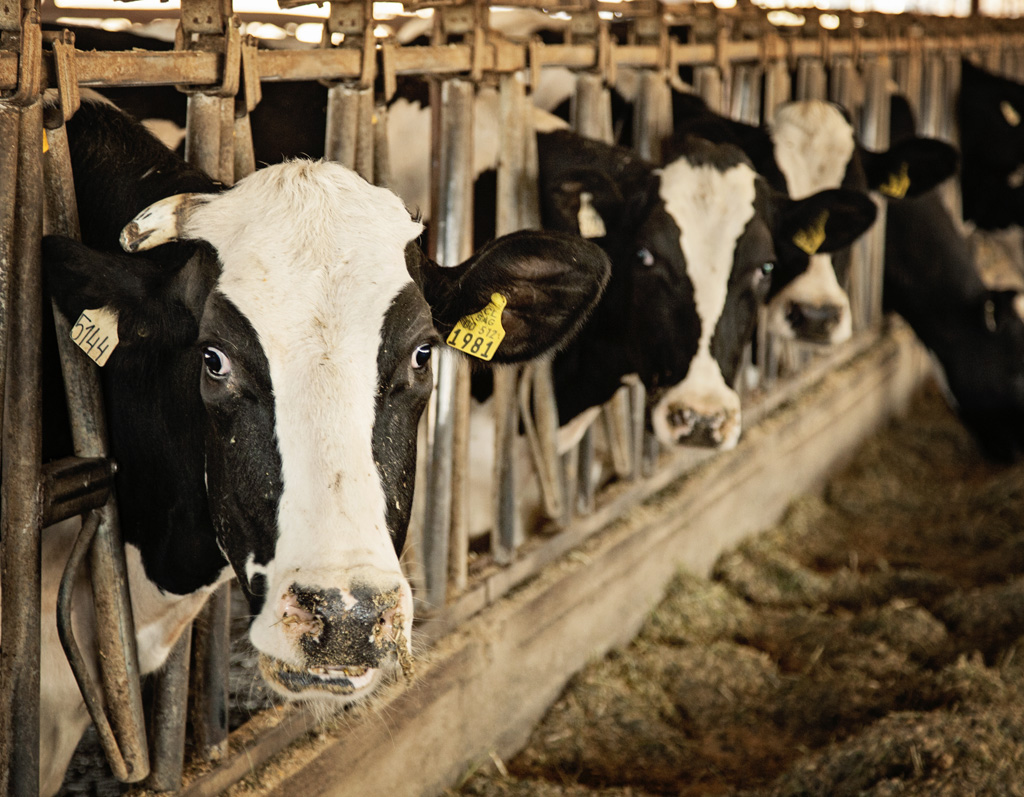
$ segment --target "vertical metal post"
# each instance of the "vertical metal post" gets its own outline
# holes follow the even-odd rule
[[[929,137],[940,137],[942,129],[942,114],[946,111],[943,92],[944,78],[944,67],[941,57],[933,55],[927,58],[923,66],[922,84],[923,82],[921,111],[918,117],[919,134]]]
[[[347,84],[337,84],[328,89],[325,158],[339,162],[354,170],[370,182],[374,182],[374,91],[372,87],[363,89]]]
[[[149,763],[134,623],[128,588],[128,579],[116,501],[112,496],[99,515],[100,521],[91,546],[91,579],[96,618],[96,647],[113,738],[100,737],[115,775],[129,782],[137,782],[148,775]],[[75,452],[78,457],[105,457],[109,455],[108,436],[99,377],[95,368],[70,341],[70,323],[54,305],[54,318]],[[47,132],[48,148],[45,165],[47,233],[81,238],[66,129],[60,124]]]
[[[824,66],[821,60],[817,58],[802,58],[798,60],[797,75],[797,85],[795,95],[796,99],[803,100],[824,100],[827,96],[827,81]]]
[[[612,141],[612,131],[610,96],[600,75],[587,73],[579,76],[573,106],[573,123],[576,130],[580,135],[609,143]],[[580,442],[577,463],[577,500],[574,505],[580,514],[590,514],[594,507],[595,486],[592,479],[594,452],[593,429],[589,428],[584,434]]]
[[[661,146],[666,137],[671,135],[673,127],[671,91],[663,73],[643,69],[640,73],[639,93],[634,111],[634,136],[635,148],[640,156],[653,163],[661,163]]]
[[[759,65],[744,64],[735,66],[733,70],[734,82],[734,88],[731,97],[730,117],[745,124],[759,125],[761,121],[761,112],[762,102],[761,81],[763,74],[763,68]]]
[[[433,193],[436,200],[432,202],[436,243],[435,259],[443,266],[459,265],[472,251],[473,144],[474,85],[464,79],[443,80],[435,94],[441,102],[431,104],[436,121],[434,127],[440,134],[436,142],[438,168],[432,171]],[[465,458],[456,450],[457,390],[468,391],[468,373],[464,362],[442,350],[437,362],[437,386],[433,397],[435,425],[428,469],[426,511],[424,526],[423,554],[426,580],[426,612],[443,608],[446,599],[451,537],[461,531],[452,527],[453,501],[458,500],[462,478],[459,469],[465,466]]]
[[[8,372],[17,376],[17,384],[8,385],[3,433],[2,493],[2,528],[0,538],[3,642],[0,657],[0,756],[8,763],[0,777],[6,795],[36,794],[39,787],[40,609],[40,539],[43,507],[41,489],[41,249],[43,215],[42,130],[42,104],[38,99],[20,110],[0,104],[0,115],[13,114],[18,117],[18,153],[17,182],[13,230],[0,232],[13,238],[8,321]]]
[[[851,309],[855,330],[866,329],[881,320],[882,274],[884,265],[885,203],[878,203],[879,211],[877,220],[869,232],[859,240],[853,250],[853,262],[850,291]],[[863,65],[864,103],[860,116],[859,137],[866,148],[878,151],[887,150],[889,141],[890,104],[889,83],[891,76],[891,66],[888,56],[881,55],[866,60]]]
[[[765,123],[769,123],[773,120],[776,107],[790,100],[791,92],[791,80],[788,65],[784,57],[770,60],[765,69],[765,82],[763,115]]]
[[[174,791],[181,786],[185,753],[189,663],[191,652],[192,634],[187,632],[182,634],[172,649],[164,666],[154,675],[154,694],[159,698],[154,700],[150,733],[152,749],[152,769],[145,786],[154,791]]]
[[[724,87],[721,74],[718,68],[713,66],[694,67],[694,92],[705,100],[710,110],[719,113],[725,113],[724,100]]]
[[[852,59],[848,57],[837,57],[833,60],[832,77],[829,99],[844,108],[852,114],[855,109],[860,79]]]
[[[530,119],[524,74],[502,75],[499,90],[501,127],[497,173],[496,228],[497,235],[504,235],[526,227],[529,220],[538,216],[536,182],[530,183],[527,178],[528,138],[534,135]],[[492,517],[492,553],[499,564],[509,564],[524,538],[523,523],[518,504],[518,475],[516,467],[519,449],[518,370],[509,368],[494,370],[494,401],[495,439]]]
[[[6,358],[10,311],[10,278],[15,260],[15,216],[20,115],[16,106],[0,103],[0,429],[3,429],[4,409],[4,397],[6,393]]]

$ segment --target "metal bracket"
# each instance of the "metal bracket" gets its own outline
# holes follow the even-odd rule
[[[73,31],[63,30],[57,39],[52,42],[53,58],[61,109],[64,123],[70,119],[79,108],[81,103],[75,58],[75,37]]]
[[[320,47],[327,48],[337,46],[348,49],[361,49],[361,63],[360,76],[356,85],[361,89],[371,88],[376,78],[376,39],[374,33],[373,0],[360,0],[348,3],[329,2],[329,15],[324,25]],[[344,37],[339,45],[333,45],[333,36],[336,32]],[[327,86],[334,82],[325,82]]]
[[[39,10],[33,9],[26,12],[21,19],[21,27],[19,32],[6,31],[0,32],[0,50],[18,52],[17,87],[9,93],[0,93],[0,101],[17,106],[27,106],[38,98],[42,89],[42,35]]]
[[[175,50],[188,51],[215,52],[223,51],[222,82],[218,87],[202,86],[188,86],[178,87],[182,91],[188,93],[203,93],[224,98],[234,96],[239,92],[242,52],[240,27],[242,22],[236,15],[223,16],[223,27],[218,29],[216,21],[218,16],[212,8],[203,21],[202,14],[189,14],[182,8],[182,15],[175,33]]]

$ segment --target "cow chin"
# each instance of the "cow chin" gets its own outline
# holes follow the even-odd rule
[[[382,683],[395,677],[400,669],[397,660],[390,662],[385,666],[373,668],[362,666],[297,667],[261,653],[259,659],[259,669],[265,681],[280,695],[289,700],[313,701],[333,706],[340,707],[356,702],[373,694]]]

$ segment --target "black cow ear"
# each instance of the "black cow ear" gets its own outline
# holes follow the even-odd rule
[[[199,332],[196,315],[187,308],[171,284],[176,272],[168,273],[167,268],[146,258],[98,251],[72,239],[60,236],[45,236],[42,242],[42,253],[48,291],[72,324],[84,310],[106,308],[117,313],[120,344],[129,345],[146,339],[149,344],[167,345],[186,345],[194,341]]]
[[[546,231],[522,231],[496,239],[462,265],[445,269],[427,260],[420,267],[421,285],[439,332],[450,345],[480,359],[500,363],[518,362],[534,358],[567,342],[582,325],[598,301],[610,276],[610,263],[603,249],[575,235]],[[501,339],[493,333],[495,315],[500,319]]]
[[[877,209],[871,198],[861,192],[845,189],[830,189],[800,200],[786,200],[775,234],[776,241],[784,241],[810,255],[837,251],[849,245],[871,227],[877,215]]]
[[[560,173],[555,184],[546,186],[543,198],[544,224],[546,229],[576,234],[589,239],[605,237],[610,223],[620,215],[623,203],[622,194],[617,184],[609,175],[598,169],[575,169],[568,172]]]
[[[920,196],[955,174],[959,158],[957,150],[947,143],[933,139],[913,137],[901,141],[885,152],[877,153],[861,150],[861,157],[869,187],[892,199]]]

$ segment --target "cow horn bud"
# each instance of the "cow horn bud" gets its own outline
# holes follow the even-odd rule
[[[120,244],[125,251],[132,253],[148,250],[160,245],[188,237],[184,232],[192,211],[209,200],[209,194],[178,194],[160,200],[150,205],[139,213],[122,231],[120,237]]]

